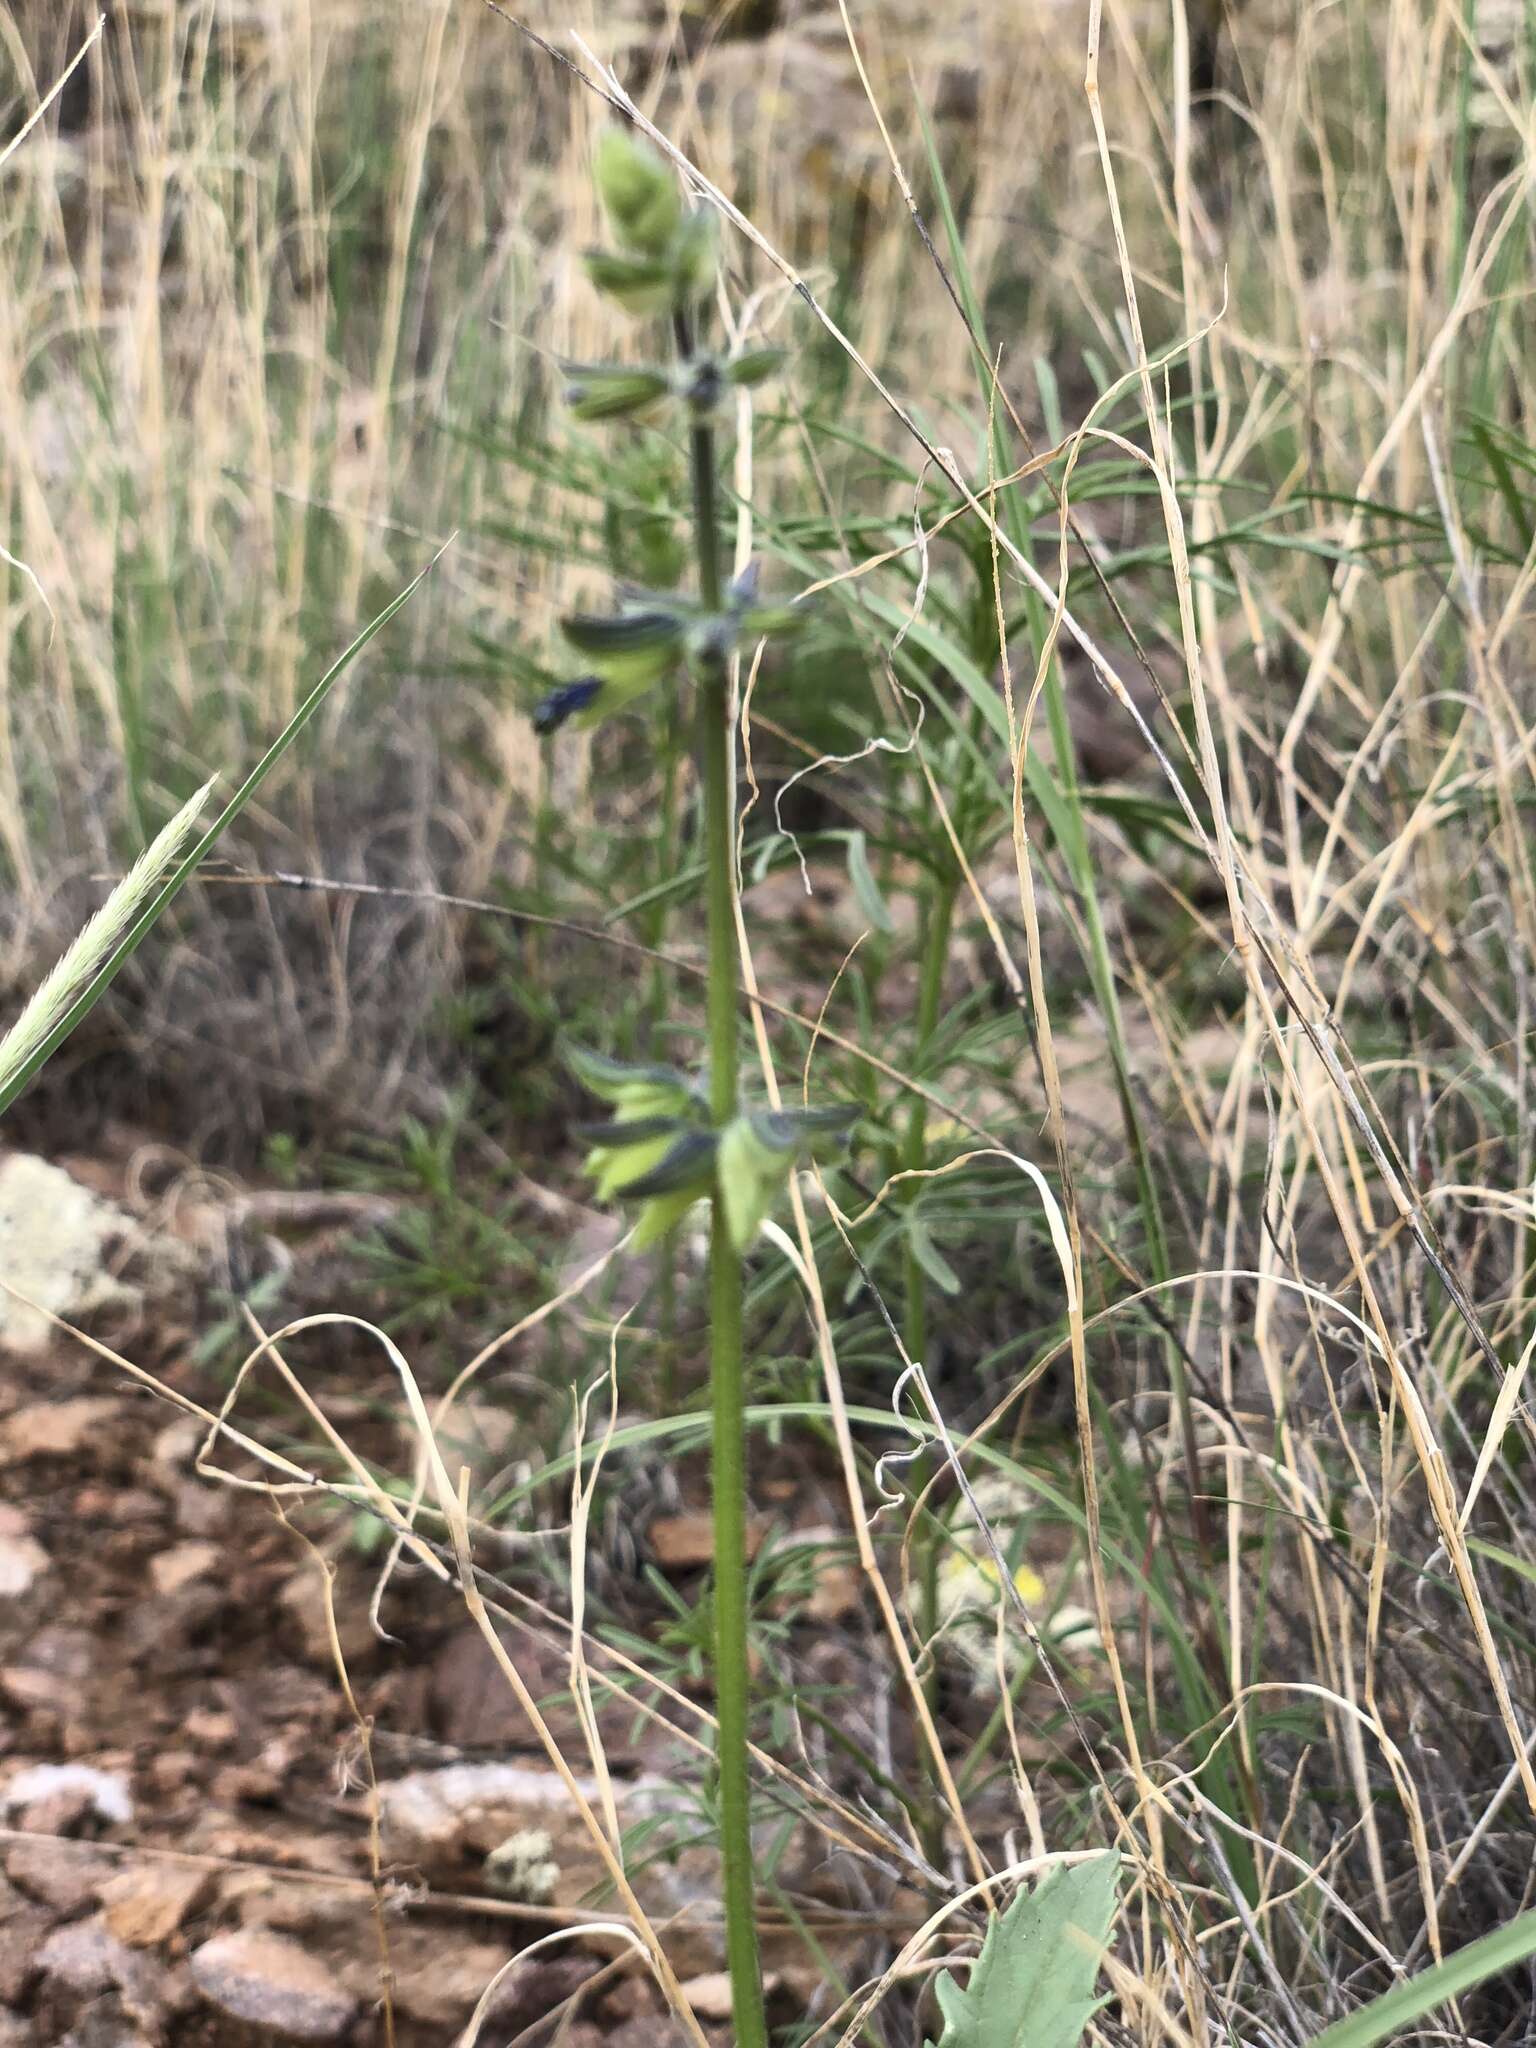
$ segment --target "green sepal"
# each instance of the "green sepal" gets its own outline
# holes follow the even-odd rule
[[[574,417],[585,422],[596,422],[640,415],[654,406],[672,390],[671,372],[642,366],[565,364],[561,366],[566,379],[564,399]]]
[[[634,1178],[626,1180],[614,1190],[621,1199],[636,1200],[691,1191],[695,1198],[709,1191],[713,1183],[716,1156],[720,1141],[715,1130],[694,1128],[682,1130],[664,1149],[660,1159]]]
[[[789,1110],[752,1110],[735,1117],[720,1136],[717,1176],[727,1227],[734,1248],[741,1253],[751,1241],[769,1212],[795,1160],[817,1135],[848,1130],[861,1113],[857,1105],[839,1105]]]
[[[676,609],[631,610],[610,616],[576,614],[560,621],[562,634],[611,688],[601,708],[604,716],[662,680],[682,657],[685,644],[685,621]]]
[[[707,1128],[684,1131],[666,1145],[662,1157],[652,1163],[644,1173],[612,1190],[621,1201],[641,1200],[643,1205],[634,1230],[633,1248],[642,1251],[665,1236],[697,1201],[711,1193],[718,1145],[717,1133]]]
[[[743,387],[754,387],[776,374],[786,359],[786,351],[769,346],[745,351],[728,359],[723,367],[725,377],[730,384]]]
[[[684,217],[674,238],[669,253],[677,305],[688,306],[706,296],[714,284],[718,273],[718,218],[712,208],[697,208]]]
[[[652,1198],[644,1204],[636,1223],[631,1248],[636,1251],[644,1251],[659,1242],[675,1229],[706,1190],[681,1192],[671,1195]]]
[[[658,1135],[617,1143],[594,1146],[587,1155],[582,1168],[594,1181],[594,1194],[599,1201],[607,1201],[620,1196],[631,1182],[642,1179],[662,1162],[673,1144],[678,1126],[675,1120],[670,1120],[667,1129]],[[649,1129],[653,1120],[637,1120],[637,1128]]]
[[[748,1112],[748,1118],[760,1143],[769,1147],[788,1148],[807,1143],[822,1135],[843,1134],[850,1130],[862,1114],[862,1106],[854,1103],[802,1106],[786,1109],[758,1109]]]
[[[717,1174],[722,1206],[731,1243],[739,1254],[756,1234],[789,1170],[792,1152],[763,1148],[755,1137],[747,1117],[737,1117],[726,1128],[720,1139]]]
[[[744,609],[738,616],[739,631],[744,639],[753,640],[773,636],[783,636],[799,631],[806,621],[807,613],[802,607],[782,605],[778,606],[754,606]]]
[[[704,1135],[713,1145],[713,1134],[699,1129],[706,1106],[693,1080],[683,1071],[663,1064],[628,1065],[572,1043],[565,1048],[565,1057],[574,1075],[590,1092],[611,1103],[617,1112],[613,1119],[578,1128],[591,1147],[584,1163],[599,1200],[649,1195],[648,1178],[666,1168],[674,1152]]]
[[[667,252],[682,220],[682,202],[676,177],[653,149],[638,140],[626,127],[610,126],[600,135],[594,155],[594,176],[598,194],[616,236],[629,251],[658,258]]]
[[[574,1135],[593,1147],[611,1147],[616,1145],[633,1144],[663,1136],[676,1135],[683,1127],[678,1117],[664,1114],[627,1117],[608,1121],[575,1124],[571,1128]]]
[[[590,280],[597,289],[613,299],[626,311],[638,317],[655,316],[671,310],[677,299],[677,282],[673,264],[666,258],[628,255],[618,252],[595,249],[584,253],[583,262]]]
[[[572,1041],[563,1047],[564,1060],[575,1078],[591,1093],[628,1109],[642,1096],[656,1098],[654,1107],[634,1110],[634,1114],[680,1113],[700,1101],[693,1079],[683,1070],[664,1064],[625,1064]]]

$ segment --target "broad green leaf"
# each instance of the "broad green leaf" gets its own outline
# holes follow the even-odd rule
[[[1003,1916],[991,1918],[981,1952],[964,1983],[952,1975],[938,1978],[935,1993],[946,2025],[935,2048],[1075,2048],[1099,2003],[1093,1993],[1116,1907],[1119,1858],[1113,1851],[1085,1862],[1056,1869],[1032,1891],[1020,1893]]]

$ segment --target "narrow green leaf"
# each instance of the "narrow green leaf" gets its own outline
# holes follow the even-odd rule
[[[928,1277],[947,1297],[954,1298],[961,1293],[961,1281],[951,1265],[938,1249],[925,1225],[914,1215],[907,1219],[907,1234],[915,1260]]]
[[[1484,457],[1524,550],[1528,552],[1536,539],[1536,529],[1533,525],[1530,505],[1516,484],[1507,458],[1486,425],[1480,421],[1472,426],[1472,438]]]
[[[869,865],[865,833],[856,829],[847,835],[847,862],[850,882],[861,913],[874,928],[885,934],[894,933],[895,923]]]
[[[1394,1987],[1351,2015],[1312,2037],[1305,2048],[1372,2048],[1489,1978],[1517,1967],[1536,1953],[1536,1910],[1530,1910],[1452,1954],[1441,1963]]]

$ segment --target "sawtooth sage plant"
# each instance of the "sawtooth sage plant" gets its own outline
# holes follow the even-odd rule
[[[778,1110],[743,1103],[738,1086],[738,964],[733,893],[735,852],[733,655],[763,638],[794,631],[800,612],[762,600],[755,564],[727,585],[722,574],[715,418],[733,388],[758,384],[779,368],[780,351],[759,348],[720,356],[702,341],[704,308],[719,279],[716,217],[710,210],[685,208],[677,180],[657,155],[623,128],[611,128],[598,142],[596,186],[616,246],[587,254],[591,282],[630,314],[669,322],[672,354],[665,364],[566,366],[566,400],[576,418],[592,423],[682,414],[690,449],[695,594],[623,589],[612,614],[568,616],[560,630],[588,671],[554,688],[535,709],[535,727],[546,735],[569,722],[588,726],[691,677],[708,906],[707,1071],[696,1077],[669,1065],[625,1065],[583,1048],[569,1053],[575,1076],[610,1110],[607,1120],[584,1127],[598,1196],[640,1205],[633,1243],[641,1247],[664,1241],[697,1201],[710,1203],[709,1302],[717,1751],[726,1940],[737,2048],[768,2048],[755,1922],[748,1754],[749,1689],[742,1257],[796,1162],[819,1136],[848,1131],[859,1111],[843,1104]]]

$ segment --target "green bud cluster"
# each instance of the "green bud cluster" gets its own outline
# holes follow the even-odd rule
[[[546,735],[570,722],[589,728],[662,682],[689,661],[719,661],[758,638],[795,629],[803,616],[792,607],[760,604],[755,567],[734,583],[723,606],[709,609],[666,593],[630,592],[611,616],[577,614],[561,621],[564,638],[589,664],[589,673],[555,685],[533,709],[535,730]],[[625,128],[606,130],[594,156],[597,191],[618,248],[587,253],[586,264],[594,283],[633,313],[677,314],[680,333],[689,334],[692,322],[682,317],[707,291],[719,265],[713,212],[684,209],[676,177],[660,157]],[[784,357],[776,348],[746,348],[723,357],[697,350],[673,364],[565,364],[566,400],[575,418],[588,422],[646,418],[668,403],[683,405],[695,426],[702,425],[731,389],[754,387],[776,373]]]
[[[782,350],[766,348],[743,351],[723,360],[707,354],[696,355],[681,365],[565,364],[565,400],[574,417],[585,422],[602,422],[620,418],[644,419],[653,415],[666,400],[682,401],[696,416],[712,412],[730,388],[756,386],[774,374],[784,359]]]
[[[789,1110],[747,1109],[717,1129],[709,1122],[707,1094],[701,1084],[680,1070],[665,1065],[629,1066],[576,1046],[566,1054],[577,1079],[614,1109],[611,1120],[581,1127],[589,1145],[585,1168],[594,1179],[597,1197],[641,1204],[633,1242],[638,1250],[659,1242],[696,1202],[709,1196],[718,1184],[732,1245],[741,1252],[757,1234],[795,1163],[807,1157],[816,1138],[847,1133],[860,1113],[858,1106],[841,1104]]]
[[[595,159],[596,188],[619,248],[588,251],[584,261],[593,284],[632,315],[646,317],[687,309],[706,296],[718,271],[718,239],[715,214],[709,209],[684,210],[675,176],[659,157],[624,128],[609,128],[599,141]]]
[[[618,612],[607,615],[575,614],[562,619],[561,631],[570,646],[588,662],[591,672],[580,685],[564,684],[546,697],[534,715],[537,727],[547,732],[570,720],[589,727],[638,698],[689,661],[720,660],[763,637],[787,635],[803,624],[804,614],[794,606],[764,604],[758,600],[756,564],[733,582],[723,609],[710,612],[693,600],[670,593],[631,591],[623,594]]]

